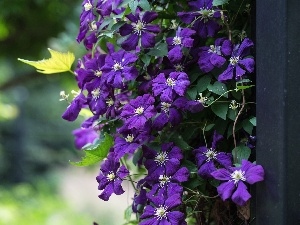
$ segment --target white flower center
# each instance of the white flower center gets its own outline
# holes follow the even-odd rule
[[[109,174],[107,176],[107,180],[110,181],[114,180],[115,179],[115,175],[114,172],[109,172]]]
[[[167,78],[166,82],[166,86],[167,85],[173,88],[176,84],[176,81],[172,78]]]
[[[130,143],[133,142],[134,138],[135,137],[131,134],[128,134],[126,138],[125,137],[126,142]]]
[[[172,105],[166,102],[162,102],[161,105],[161,110],[165,112],[166,113],[170,112],[169,111],[170,106]]]
[[[136,24],[133,24],[133,28],[135,33],[139,35],[141,35],[142,31],[143,30],[145,25],[144,22],[143,22],[139,20]]]
[[[232,100],[230,105],[229,106],[230,109],[235,110],[240,107],[240,104],[238,103],[234,100]]]
[[[209,149],[203,154],[207,157],[206,161],[209,162],[210,162],[210,160],[216,159],[216,157],[218,154],[215,150],[211,149]]]
[[[177,65],[174,65],[176,71],[178,72],[182,72],[184,70],[184,66],[180,64],[175,64]]]
[[[100,92],[101,94],[100,88],[97,88],[95,89],[91,92],[92,96],[92,98],[96,100],[97,99],[100,97]]]
[[[159,182],[161,187],[162,187],[169,182],[170,182],[170,177],[169,177],[165,175],[160,175],[159,178]]]
[[[234,184],[237,184],[240,180],[245,181],[246,181],[245,175],[245,171],[239,170],[235,170],[230,176],[234,182]]]
[[[236,57],[234,56],[229,59],[231,65],[235,66],[238,62],[240,59],[240,57],[238,56]]]
[[[158,163],[160,166],[165,165],[165,162],[169,160],[168,156],[166,152],[160,152],[162,153],[158,153],[155,158],[154,161]]]
[[[200,93],[199,92],[199,96],[197,100],[197,101],[203,104],[208,100],[208,98],[202,95],[204,94]]]
[[[155,210],[155,214],[154,214],[157,218],[158,220],[162,220],[163,218],[166,219],[167,217],[167,212],[168,214],[167,210],[167,206],[164,206],[160,205],[158,209],[157,207]]]
[[[210,49],[207,51],[210,53],[214,53],[220,55],[221,55],[221,46],[210,45]]]
[[[90,26],[89,26],[91,31],[93,31],[97,30],[98,27],[97,26],[96,21],[92,21],[90,24]]]
[[[215,11],[207,8],[201,8],[199,12],[201,14],[200,16],[200,20],[204,20],[203,21],[205,24],[212,16],[213,18],[213,15]]]
[[[139,115],[143,114],[144,110],[144,107],[141,106],[136,109],[135,110],[135,114]]]
[[[173,43],[171,44],[176,45],[181,45],[182,41],[182,38],[178,36],[175,36],[173,39]]]
[[[110,99],[106,100],[106,105],[107,103],[108,107],[110,107],[114,105],[114,100],[112,98],[108,98]]]
[[[115,60],[115,63],[112,68],[115,70],[113,71],[117,71],[123,69],[123,68],[120,62],[116,62]]]
[[[96,70],[95,72],[94,70],[94,75],[98,77],[100,77],[102,75],[102,71],[98,70]]]
[[[86,12],[87,11],[91,10],[93,6],[92,5],[90,2],[88,2],[84,4],[84,8]]]

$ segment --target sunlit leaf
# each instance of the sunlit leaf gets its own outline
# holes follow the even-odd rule
[[[107,155],[109,151],[113,144],[113,137],[108,134],[105,133],[104,135],[104,139],[99,143],[95,145],[90,146],[83,150],[85,154],[81,161],[77,162],[69,162],[73,165],[78,166],[88,166],[97,163],[101,162]]]
[[[18,58],[19,61],[23,62],[32,66],[36,68],[38,72],[46,74],[50,74],[64,72],[70,71],[75,58],[74,54],[70,52],[64,53],[52,50],[53,49],[48,48],[49,51],[51,55],[51,58],[38,61],[31,61],[23,59]]]

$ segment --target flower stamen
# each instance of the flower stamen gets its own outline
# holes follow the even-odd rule
[[[245,175],[245,171],[240,170],[236,170],[232,173],[231,173],[230,177],[233,179],[231,180],[235,182],[234,183],[236,186],[237,184],[240,180],[245,181],[246,181]]]

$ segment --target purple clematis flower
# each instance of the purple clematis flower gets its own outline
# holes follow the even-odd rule
[[[97,182],[99,183],[98,190],[103,190],[101,194],[98,197],[103,200],[108,201],[113,192],[117,195],[123,194],[124,192],[123,188],[122,188],[121,184],[124,178],[129,175],[129,172],[124,165],[120,167],[120,163],[115,161],[115,156],[114,152],[110,152],[107,158],[101,166],[100,170],[100,174],[96,177]]]
[[[113,11],[116,14],[118,14],[123,11],[122,10],[117,8],[118,6],[122,1],[123,0],[108,0],[110,1],[104,0],[98,0],[96,7],[96,11],[102,16],[109,16]]]
[[[183,213],[174,209],[177,207],[181,204],[181,195],[179,194],[174,194],[165,200],[163,199],[165,198],[157,198],[153,201],[153,205],[147,205],[145,208],[144,212],[141,216],[142,222],[141,220],[140,225],[151,225],[149,224],[158,225],[165,225],[169,224],[176,225],[181,225],[186,224],[185,219],[185,217]]]
[[[80,128],[76,129],[71,133],[74,135],[75,139],[75,145],[77,149],[81,149],[88,144],[92,144],[99,136],[99,135],[92,126],[88,128]]]
[[[168,57],[169,58],[171,62],[177,62],[181,61],[182,56],[182,52],[181,51],[182,47],[186,47],[189,48],[193,46],[193,41],[194,41],[191,37],[195,32],[194,30],[187,28],[183,28],[179,27],[176,32],[176,36],[167,38],[166,41],[168,45],[169,48]]]
[[[150,12],[148,11],[143,14],[136,13],[134,16],[132,13],[126,16],[132,23],[130,24],[124,24],[119,30],[121,36],[124,36],[129,35],[129,37],[121,44],[122,48],[126,50],[127,51],[134,50],[138,45],[140,39],[141,41],[141,46],[144,48],[149,48],[154,47],[155,43],[155,33],[159,33],[160,29],[158,25],[149,24],[159,16],[156,12]]]
[[[77,37],[77,41],[80,42],[84,39],[92,24],[94,20],[95,22],[96,17],[93,12],[93,0],[84,0],[82,4],[83,9],[80,16],[80,26],[79,33]]]
[[[147,170],[150,175],[158,177],[162,174],[166,174],[165,173],[169,174],[174,173],[178,170],[178,166],[180,165],[180,161],[183,157],[182,153],[180,148],[176,146],[175,147],[173,143],[164,143],[161,147],[161,151],[159,152],[155,151],[146,146],[143,146],[143,154],[146,159],[145,163],[144,164]]]
[[[120,116],[123,120],[125,122],[124,126],[130,129],[134,128],[139,129],[143,128],[146,122],[156,114],[156,111],[153,104],[154,104],[155,100],[150,94],[144,94],[143,96],[139,96],[135,99],[131,100],[129,103],[124,106],[122,112]]]
[[[220,11],[214,8],[212,4],[213,0],[196,0],[198,1],[193,1],[189,3],[193,11],[189,12],[179,12],[178,15],[181,20],[185,23],[188,24],[192,24],[193,22],[193,28],[197,33],[200,37],[204,38],[209,37],[213,37],[216,33],[216,32],[220,30],[220,26],[216,20],[217,19],[221,17],[221,15]]]
[[[161,101],[166,102],[172,102],[176,95],[183,96],[184,96],[188,86],[189,86],[190,82],[186,73],[182,72],[171,72],[168,78],[166,78],[164,73],[160,73],[155,79],[153,79],[152,89],[153,89],[154,96],[156,96],[160,95],[160,97]]]
[[[226,61],[227,60],[223,57],[225,56],[229,56],[231,54],[232,50],[232,45],[231,41],[224,38],[219,38],[215,40],[215,45],[200,47],[199,58],[198,63],[201,70],[206,73],[209,72],[216,67],[220,68]]]
[[[235,78],[239,80],[246,72],[251,73],[255,70],[254,69],[255,62],[253,58],[247,57],[250,53],[250,48],[254,45],[252,41],[248,38],[245,38],[241,44],[234,47],[233,51],[229,60],[229,64],[227,68],[223,73],[219,75],[218,80],[220,81],[224,81],[229,80]]]
[[[264,171],[262,166],[254,164],[246,160],[242,160],[242,163],[240,167],[232,167],[225,169],[220,169],[213,172],[211,174],[215,179],[223,181],[228,181],[221,184],[217,189],[218,193],[223,201],[231,197],[232,201],[238,205],[245,205],[246,203],[251,197],[250,193],[247,190],[247,186],[243,183],[245,182],[249,184],[253,184],[260,181],[264,180]]]
[[[140,130],[134,129],[136,128],[128,129],[123,129],[125,130],[119,129],[119,131],[123,137],[116,137],[115,140],[114,145],[115,159],[118,160],[123,156],[126,154],[133,154],[137,148],[138,148],[143,144],[149,140],[151,139],[150,131],[151,133],[150,127],[145,127],[145,129]]]
[[[199,147],[200,148],[194,150],[193,153],[195,154],[198,168],[198,174],[203,177],[208,178],[212,177],[211,173],[217,170],[216,166],[215,165],[216,162],[223,166],[227,168],[227,167],[232,166],[231,154],[226,153],[222,152],[217,152],[216,149],[215,151],[217,142],[223,138],[222,136],[216,133],[216,131],[214,132],[213,141],[210,149],[205,146]]]
[[[81,110],[86,103],[86,98],[82,92],[80,92],[73,100],[70,105],[69,105],[64,113],[63,112],[62,118],[69,121],[75,121],[78,116]]]
[[[120,88],[120,89],[124,87],[124,82],[126,81],[130,81],[136,78],[138,74],[138,73],[137,69],[131,65],[137,60],[137,56],[134,54],[127,52],[123,50],[119,50],[118,52],[114,52],[107,56],[105,60],[105,64],[101,69],[103,72],[103,79],[106,84],[110,85],[115,88]]]

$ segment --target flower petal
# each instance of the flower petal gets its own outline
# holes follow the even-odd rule
[[[242,182],[240,181],[238,184],[238,186],[235,192],[233,193],[232,198],[233,202],[237,203],[236,204],[241,206],[246,204],[246,203],[251,197],[251,196],[247,190],[247,189],[246,185]]]

